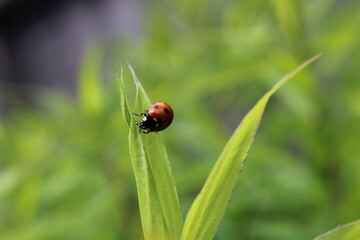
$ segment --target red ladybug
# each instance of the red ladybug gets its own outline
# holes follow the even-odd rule
[[[151,105],[149,109],[145,110],[145,113],[138,114],[134,113],[137,116],[144,116],[142,120],[139,124],[137,124],[139,127],[139,133],[143,133],[147,134],[151,132],[157,132],[161,131],[165,129],[172,123],[174,115],[172,108],[167,103],[161,102],[156,102]]]

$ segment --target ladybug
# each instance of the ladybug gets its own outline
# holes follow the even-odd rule
[[[163,102],[156,102],[151,105],[149,109],[145,110],[145,113],[138,114],[134,113],[137,116],[144,116],[141,122],[136,124],[139,126],[139,133],[142,133],[147,134],[151,132],[157,132],[161,131],[165,129],[172,123],[174,115],[172,108],[167,103]]]

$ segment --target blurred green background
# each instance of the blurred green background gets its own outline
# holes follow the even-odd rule
[[[324,50],[325,55],[292,80],[271,99],[235,191],[216,236],[215,240],[285,240],[310,239],[338,225],[360,218],[360,27],[360,1],[349,0],[293,1],[196,1],[138,1],[140,29],[137,34],[122,32],[122,40],[112,42],[111,61],[107,61],[108,46],[102,38],[93,38],[84,50],[77,71],[76,94],[69,94],[54,88],[32,86],[34,104],[29,104],[8,94],[0,99],[12,106],[0,119],[0,239],[142,239],[136,189],[128,151],[126,127],[120,114],[118,90],[112,69],[131,63],[152,101],[165,101],[172,105],[176,115],[172,126],[163,133],[177,186],[182,211],[184,216],[203,184],[210,170],[236,126],[261,95],[286,73],[308,58]],[[131,100],[134,96],[129,70],[125,67],[125,77]]]

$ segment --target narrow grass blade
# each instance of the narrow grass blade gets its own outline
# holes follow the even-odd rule
[[[119,85],[121,109],[122,114],[129,128],[129,151],[136,182],[140,212],[143,231],[145,240],[165,240],[165,227],[158,197],[156,191],[154,182],[147,159],[141,137],[139,134],[131,113],[132,112],[128,102],[123,79],[123,68],[121,67],[120,77],[116,69],[115,72]]]
[[[327,232],[320,235],[313,240],[340,240],[338,239],[345,240],[360,240],[360,219],[343,225],[341,225]]]
[[[119,88],[120,96],[120,104],[121,112],[126,123],[129,128],[132,121],[132,116],[126,93],[124,81],[123,76],[123,68],[121,65],[120,72],[120,76],[116,69],[114,69],[116,78],[117,78]]]
[[[149,163],[156,190],[164,220],[168,239],[180,239],[183,223],[175,184],[168,158],[163,139],[162,133],[152,133],[143,136],[143,142],[147,156],[148,163]],[[151,104],[150,100],[141,84],[137,78],[131,66],[129,66],[132,73],[134,81],[137,87],[137,99],[136,108],[140,111],[148,108]]]
[[[103,59],[102,52],[103,52],[100,46],[95,44],[90,44],[87,49],[86,53],[83,58],[83,64],[81,68],[79,79],[78,95],[80,101],[81,107],[84,113],[91,116],[96,116],[100,114],[103,110],[104,102],[103,104],[104,95],[103,97],[104,91],[101,79],[101,68]]]
[[[266,105],[270,97],[284,84],[292,77],[304,68],[319,58],[323,54],[318,54],[305,62],[286,75],[275,84],[256,104],[245,117],[228,142],[212,170],[203,188],[191,207],[187,216],[181,240],[209,240],[213,238],[219,225],[224,213],[241,169],[245,158],[250,148],[259,125]]]
[[[163,218],[160,207],[159,199],[158,199],[154,183],[151,172],[149,168],[141,138],[135,124],[132,120],[130,127],[129,138],[129,145],[130,155],[131,159],[137,187],[138,199],[139,205],[144,236],[145,240],[150,240],[165,239],[165,230]]]

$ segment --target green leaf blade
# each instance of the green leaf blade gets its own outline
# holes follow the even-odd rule
[[[162,215],[164,224],[165,240],[176,240],[180,239],[183,223],[182,217],[175,184],[172,173],[163,138],[162,133],[139,134],[136,130],[135,134],[141,139],[146,157],[147,164],[146,168],[148,169],[155,190],[150,197],[158,199],[159,205],[159,211]],[[132,73],[134,82],[136,86],[136,100],[135,107],[136,111],[141,112],[145,109],[149,108],[151,104],[150,100],[140,82],[137,78],[133,69],[129,66]]]
[[[156,191],[152,176],[148,164],[142,141],[137,129],[133,121],[132,121],[130,126],[129,139],[129,150],[136,182],[140,212],[142,225],[143,229],[144,237],[147,240],[164,239],[165,234],[163,218],[161,213],[159,200],[157,197]]]
[[[257,103],[244,118],[225,147],[223,151],[212,170],[203,188],[190,209],[183,229],[182,240],[209,240],[213,238],[215,234],[226,209],[229,200],[246,156],[250,148],[261,120],[264,111],[269,98],[284,84],[297,73],[320,57],[321,53],[306,61],[302,64],[286,75],[273,86]]]
[[[327,232],[320,235],[313,240],[340,240],[338,239],[345,240],[359,240],[360,238],[360,219],[343,225],[341,225]]]
[[[134,121],[131,109],[127,98],[123,76],[123,68],[121,67],[120,75],[115,69],[116,76],[119,86],[121,111],[126,123],[129,128],[129,152],[131,161],[136,183],[141,220],[144,237],[145,240],[167,240],[165,225],[161,209],[152,174],[148,162],[142,139],[138,131],[138,129]]]
[[[145,146],[149,161],[150,167],[154,177],[155,184],[166,226],[168,234],[169,239],[179,239],[182,231],[183,223],[175,183],[173,178],[171,169],[164,144],[163,137],[161,133],[157,133],[155,134],[150,134],[144,137],[145,139]]]
[[[121,65],[120,72],[120,76],[116,69],[115,70],[115,75],[118,82],[119,91],[120,95],[120,106],[121,112],[126,123],[129,128],[132,121],[132,116],[126,93],[124,81],[123,76],[123,68]]]

